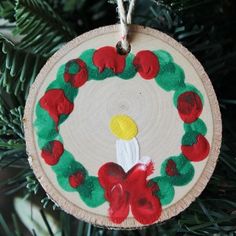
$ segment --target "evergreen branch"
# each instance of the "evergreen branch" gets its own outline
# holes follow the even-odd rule
[[[1,0],[0,5],[0,18],[3,18],[9,21],[10,22],[14,22],[15,20],[14,14],[15,14],[14,8],[15,6],[14,0]]]
[[[33,176],[29,175],[30,176],[26,176],[27,183],[26,187],[30,194],[31,193],[37,194],[39,189],[39,183],[37,179]]]
[[[68,24],[64,22],[61,18],[52,8],[45,0],[17,0],[16,3],[15,13],[16,21],[16,32],[19,34],[24,36],[19,46],[25,50],[29,50],[36,54],[47,55],[52,54],[58,48],[60,44],[64,43],[70,40],[76,36],[75,32],[70,28]]]
[[[27,170],[24,169],[14,176],[5,180],[0,180],[0,188],[4,187],[2,186],[10,185],[8,186],[13,185],[17,185],[19,182],[26,181],[28,180],[26,179],[33,175],[32,170],[27,169]]]
[[[39,55],[35,55],[24,51],[15,46],[14,44],[2,35],[0,33],[0,87],[7,91],[9,93],[14,94],[17,98],[25,96],[24,97],[22,102],[21,100],[22,106],[28,94],[30,86],[33,82],[37,74],[47,59]]]
[[[0,102],[0,151],[3,150],[9,150],[13,149],[16,150],[20,149],[25,149],[24,134],[22,124],[23,107],[14,108],[8,112]],[[2,153],[0,156],[1,157],[8,155],[7,153]]]

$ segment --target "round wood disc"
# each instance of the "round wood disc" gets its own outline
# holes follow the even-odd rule
[[[218,156],[221,140],[221,117],[216,96],[210,81],[202,66],[188,50],[167,35],[156,30],[133,25],[130,30],[131,50],[128,55],[120,55],[115,49],[120,36],[120,25],[112,25],[88,32],[71,41],[50,58],[39,74],[31,88],[27,101],[24,118],[25,134],[29,161],[37,178],[51,199],[65,211],[80,219],[93,224],[113,228],[138,228],[166,220],[178,214],[189,206],[204,189],[214,170]]]

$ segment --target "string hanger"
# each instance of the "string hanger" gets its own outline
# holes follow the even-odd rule
[[[129,52],[130,50],[130,44],[128,40],[129,26],[131,23],[132,19],[132,15],[134,8],[136,0],[130,0],[129,2],[129,6],[127,14],[126,13],[124,5],[124,0],[117,0],[119,17],[120,17],[121,33],[121,39],[120,43],[121,49],[122,49],[126,52]]]

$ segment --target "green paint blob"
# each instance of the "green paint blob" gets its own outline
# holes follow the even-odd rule
[[[182,138],[182,142],[181,140],[182,145],[187,146],[191,146],[197,142],[197,137],[199,134],[198,132],[194,131],[189,131],[187,132],[186,132]]]
[[[126,64],[125,68],[123,72],[119,74],[117,74],[117,76],[123,79],[127,80],[132,78],[136,75],[137,71],[133,63],[134,57],[134,55],[130,53],[129,53],[126,58]]]
[[[99,182],[97,177],[93,176],[90,176],[85,179],[85,183],[78,187],[77,189],[80,195],[81,199],[85,202],[87,206],[92,207],[97,207],[104,203],[106,201],[104,197],[104,191]]]
[[[46,110],[42,109],[39,103],[36,106],[36,112],[37,116],[35,121],[34,122],[34,127],[36,127],[38,139],[38,144],[40,149],[41,149],[49,142],[53,140],[58,139],[59,135],[57,131],[55,129],[55,123],[50,116]]]
[[[82,200],[84,201],[87,206],[92,207],[96,207],[104,203],[105,201],[104,195],[104,191],[99,182],[97,177],[92,176],[88,176],[88,173],[84,166],[79,163],[80,162],[75,161],[71,153],[67,151],[65,151],[63,155],[61,157],[57,165],[53,166],[52,167],[53,171],[57,174],[57,179],[60,186],[66,191],[71,192],[78,191]],[[76,188],[71,187],[69,181],[69,176],[77,172],[81,172],[85,178],[83,183],[79,186]]]
[[[182,154],[178,156],[173,156],[169,158],[162,163],[161,170],[161,174],[162,176],[166,176],[170,182],[171,183],[176,186],[182,186],[188,184],[192,179],[194,175],[194,167]],[[177,170],[178,170],[178,175],[176,176],[169,176],[166,172],[166,170],[167,164],[169,160],[171,160],[175,162]]]
[[[156,193],[156,194],[160,200],[162,205],[164,206],[167,205],[172,202],[172,201],[174,197],[175,191],[173,186],[169,180],[168,177],[158,176],[160,177],[156,177],[150,180],[150,182],[154,182],[158,185],[159,189]]]
[[[76,62],[71,62],[71,64],[70,64],[68,72],[71,74],[75,74],[79,72],[80,67],[79,66]]]
[[[203,96],[199,90],[194,86],[190,84],[187,84],[186,82],[185,86],[179,88],[174,94],[173,100],[175,107],[177,107],[178,101],[178,97],[182,94],[186,92],[192,91],[193,92],[194,92],[199,95],[199,96],[201,100],[203,105],[204,105],[204,100]]]
[[[56,165],[52,166],[53,171],[57,173],[58,176],[61,176],[68,177],[73,174],[79,171],[79,172],[83,173],[84,176],[86,176],[89,174],[82,164],[74,160],[74,159],[73,155],[69,152],[65,150],[59,161]]]
[[[189,132],[194,131],[203,135],[204,136],[205,136],[207,132],[207,128],[204,122],[199,118],[200,119],[198,119],[194,122],[190,124],[184,123],[184,129],[186,133]]]
[[[152,52],[158,57],[158,62],[159,60],[160,66],[161,68],[166,65],[174,61],[173,60],[173,59],[171,55],[167,52],[163,50],[157,50]]]
[[[179,66],[173,62],[171,62],[164,65],[160,68],[160,71],[155,79],[157,83],[160,87],[166,91],[177,90],[178,90],[184,87],[185,75],[183,69]]]
[[[69,152],[65,150],[59,161],[56,165],[52,166],[53,171],[57,174],[57,179],[59,184],[64,190],[69,192],[78,191],[82,200],[84,201],[87,206],[92,207],[96,207],[104,203],[105,201],[103,188],[101,187],[97,177],[91,176],[89,176],[87,171],[82,164],[74,160],[74,159],[73,155]],[[76,188],[71,187],[69,181],[69,176],[77,172],[81,172],[82,173],[84,177],[84,181],[81,185]]]
[[[70,116],[63,114],[61,115],[60,115],[58,124],[60,125],[61,124]]]

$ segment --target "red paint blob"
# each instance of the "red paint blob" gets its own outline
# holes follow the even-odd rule
[[[160,70],[160,66],[159,61],[156,55],[152,52],[148,50],[144,50],[137,53],[134,59],[133,63],[139,73],[141,77],[147,80],[148,80],[152,79],[156,77]]]
[[[88,79],[88,73],[86,65],[83,61],[79,59],[74,59],[76,60],[69,61],[66,65],[64,76],[65,81],[70,83],[73,87],[78,88],[85,84]],[[76,63],[77,64],[79,68],[79,72],[78,72],[75,74],[71,74],[69,71],[70,66],[73,64],[74,63]]]
[[[177,176],[178,174],[178,172],[176,164],[173,160],[171,160],[171,159],[167,161],[166,169],[166,173],[170,176]]]
[[[84,180],[84,175],[80,172],[76,172],[78,173],[75,173],[69,176],[69,182],[71,186],[71,187],[76,188],[82,184]]]
[[[66,97],[63,90],[59,89],[50,89],[52,90],[48,90],[40,100],[40,106],[49,113],[49,114],[54,121],[56,125],[56,129],[58,130],[58,125],[59,119],[61,115],[68,115],[72,112],[74,105],[74,104],[69,101]]]
[[[119,224],[123,222],[127,217],[129,213],[129,197],[127,192],[125,192],[121,184],[117,184],[111,189],[110,194],[109,202],[110,202],[109,214],[110,218],[114,223]]]
[[[41,155],[45,162],[46,163],[49,165],[56,165],[58,162],[64,151],[64,147],[62,143],[59,141],[50,141],[47,146],[42,150]]]
[[[158,198],[154,195],[153,194],[151,190],[146,188],[142,193],[135,195],[132,199],[131,205],[131,209],[132,213],[137,221],[138,221],[142,224],[151,224],[157,221],[161,214],[161,208],[162,210],[161,204]]]
[[[107,163],[102,166],[99,170],[98,174],[98,178],[101,185],[105,191],[105,196],[106,200],[110,202],[109,214],[110,218],[113,222],[118,224],[123,222],[128,216],[130,206],[134,217],[138,221],[143,224],[150,224],[155,222],[160,216],[162,210],[160,202],[158,198],[153,194],[154,186],[150,185],[148,181],[147,182],[147,177],[152,174],[154,169],[152,161],[151,163],[145,164],[138,163],[130,170],[126,174],[122,167],[115,163]]]
[[[99,179],[100,183],[102,186],[106,186],[107,188],[111,188],[116,184],[121,182],[125,179],[126,175],[126,174],[122,167],[115,163],[110,162],[105,164],[99,169],[98,174],[101,178]]]
[[[105,46],[95,51],[94,55],[93,56],[93,62],[98,68],[100,73],[102,73],[103,72],[105,68],[112,69],[115,74],[122,73],[125,67],[126,61],[125,62],[126,57],[124,55],[120,55],[117,51],[116,48],[109,46]]]
[[[198,135],[196,139],[196,143],[190,146],[184,146],[182,145],[181,147],[183,155],[189,160],[194,162],[198,162],[204,160],[208,155],[210,150],[210,146],[209,143],[206,138],[202,135]]]
[[[177,106],[178,111],[181,118],[185,123],[191,123],[197,120],[202,112],[203,107],[201,99],[197,93],[190,91],[182,94],[178,97],[178,101]]]

